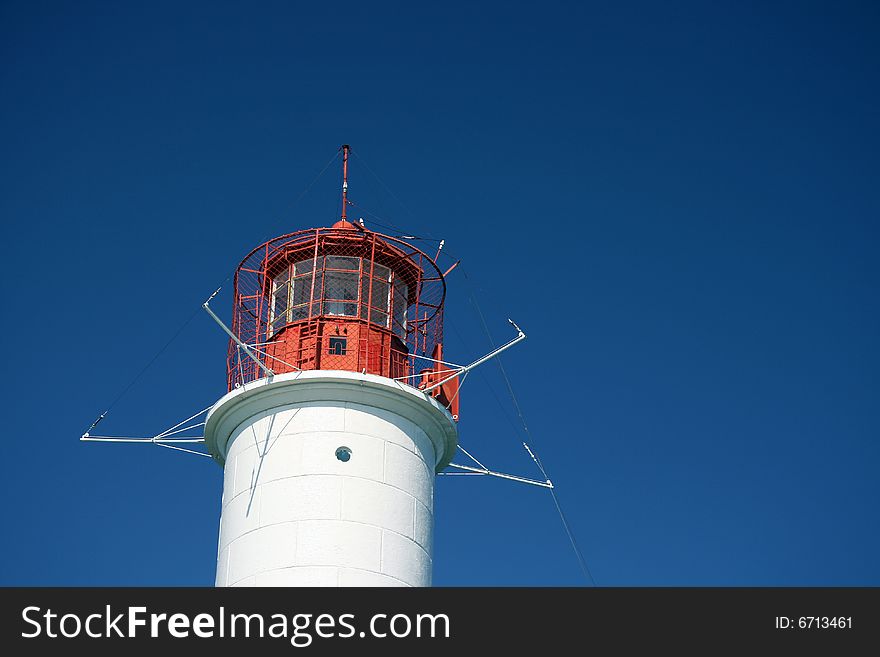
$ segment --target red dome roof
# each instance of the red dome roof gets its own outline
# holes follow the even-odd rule
[[[346,220],[341,220],[333,224],[332,228],[337,229],[354,229],[355,227],[353,224]]]

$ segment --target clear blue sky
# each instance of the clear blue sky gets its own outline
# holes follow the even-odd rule
[[[222,472],[213,462],[150,447],[82,444],[77,439],[253,246],[271,235],[332,222],[339,207],[335,165],[299,203],[292,203],[344,141],[353,145],[351,198],[414,234],[441,237],[464,265],[449,278],[447,355],[462,362],[488,349],[469,295],[475,293],[496,342],[512,336],[506,317],[516,318],[530,336],[504,360],[533,435],[599,585],[880,585],[878,223],[880,191],[880,17],[875,3],[653,2],[499,4],[4,2],[0,8],[0,151],[4,335],[1,584],[211,585],[214,571]],[[439,585],[581,585],[583,581],[547,491],[484,478],[439,478],[436,498],[435,583]],[[100,425],[102,433],[151,435],[216,400],[224,391],[225,336],[200,312]],[[537,476],[521,446],[512,405],[497,367],[488,365],[463,386],[461,442],[491,467]],[[214,306],[229,317],[229,294],[223,291]]]

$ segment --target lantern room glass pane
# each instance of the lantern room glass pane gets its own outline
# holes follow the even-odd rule
[[[349,273],[330,271],[325,271],[324,298],[324,309],[326,314],[331,315],[357,316],[359,277],[357,273]]]
[[[338,301],[326,300],[324,303],[325,314],[335,316],[356,316],[358,304],[356,303]]]
[[[313,285],[313,293],[311,293],[309,298],[314,302],[320,301],[322,297],[324,281],[324,275],[322,270],[316,270]],[[317,314],[313,312],[312,315]]]
[[[308,259],[300,261],[294,264],[294,275],[299,276],[310,273],[313,270],[314,258],[308,258]],[[323,265],[323,256],[319,256],[317,259],[317,268],[321,269]]]
[[[369,299],[370,287],[370,279],[365,277],[361,282],[361,296],[362,302],[360,305],[360,318],[365,320],[368,316],[368,311],[367,300]]]
[[[389,304],[389,293],[390,285],[388,281],[380,280],[374,278],[372,288],[371,307],[380,309],[385,312],[387,312]]]
[[[313,295],[312,288],[316,281],[319,287],[314,295],[319,296],[322,277],[322,271],[317,271],[317,282],[313,273],[314,258],[308,258],[293,264],[277,275],[273,282],[273,289],[271,303],[270,335],[284,327],[288,323],[309,318],[309,302]],[[323,257],[318,258],[319,267],[323,265]]]
[[[407,327],[406,324],[406,317],[408,286],[398,279],[394,282],[393,291],[392,322],[392,328],[395,335],[402,339],[405,339]]]
[[[271,311],[271,323],[273,331],[279,329],[287,323],[289,315],[288,311],[290,286],[289,279],[289,271],[286,270],[277,277],[273,283],[273,289]]]
[[[326,269],[338,269],[352,271],[359,271],[360,267],[360,258],[355,257],[333,256],[326,256]]]
[[[375,263],[372,263],[372,275],[376,278],[383,279],[387,281],[390,280],[390,274],[391,272],[389,268]],[[365,274],[368,274],[370,270],[370,264],[365,264],[364,268]]]
[[[292,282],[293,288],[292,305],[297,306],[305,303],[306,304],[310,301],[312,284],[312,276],[295,277]]]
[[[324,299],[347,300],[358,301],[358,275],[354,273],[348,273],[328,271],[325,276]]]
[[[383,279],[364,277],[361,284],[361,304],[360,317],[365,320],[368,315],[368,306],[372,306],[372,311],[370,321],[378,324],[384,327],[388,328],[389,292],[389,282]],[[380,311],[379,315],[375,315],[375,311]],[[372,291],[370,285],[372,279]]]

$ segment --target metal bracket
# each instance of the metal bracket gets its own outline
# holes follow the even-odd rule
[[[150,437],[93,436],[88,431],[80,437],[80,441],[87,442],[153,444],[157,446],[211,458],[210,454],[177,446],[179,444],[201,444],[205,442],[204,436],[171,438],[174,436],[191,429],[205,426],[206,422],[200,422],[193,424],[187,424],[196,418],[208,412],[213,405],[198,412],[157,435]]]

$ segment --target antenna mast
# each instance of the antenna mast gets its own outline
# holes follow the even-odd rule
[[[350,147],[347,143],[342,146],[343,156],[343,174],[342,197],[342,203],[341,220],[346,222],[347,210],[347,196],[348,184],[347,180],[348,172],[348,163]]]

